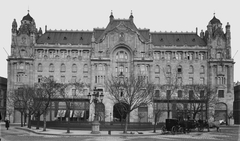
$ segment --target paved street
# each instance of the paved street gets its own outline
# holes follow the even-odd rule
[[[12,127],[8,130],[5,129],[3,125],[2,124],[1,131],[1,141],[81,141],[133,141],[164,141],[168,140],[185,141],[199,140],[210,141],[216,140],[231,141],[240,141],[239,136],[240,138],[240,127],[238,126],[231,126],[221,127],[221,132],[215,132],[217,131],[213,130],[210,132],[204,131],[206,132],[192,132],[189,134],[183,134],[173,135],[169,134],[163,135],[147,135],[139,136],[135,135],[131,136],[127,135],[117,135],[93,136],[67,136],[45,135],[41,135],[22,130],[18,129],[15,129],[15,127]]]

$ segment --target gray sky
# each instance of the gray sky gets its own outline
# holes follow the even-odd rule
[[[0,72],[0,76],[7,77],[7,55],[3,48],[10,54],[11,42],[11,27],[13,19],[15,18],[19,28],[21,19],[27,14],[28,8],[30,11],[30,15],[34,18],[37,28],[41,27],[43,32],[47,24],[48,29],[89,30],[93,30],[93,28],[102,27],[106,27],[109,21],[111,10],[113,10],[114,18],[128,19],[132,9],[135,25],[139,28],[148,28],[151,32],[156,31],[179,31],[177,32],[186,31],[190,32],[195,31],[197,26],[199,34],[202,29],[205,31],[208,23],[213,17],[213,13],[216,12],[215,16],[220,20],[223,25],[224,33],[227,22],[229,22],[231,26],[231,37],[232,57],[238,51],[238,34],[240,30],[240,22],[239,18],[240,10],[239,5],[237,0],[157,0],[67,0],[8,0],[0,0],[0,17],[2,18],[0,26],[0,39],[1,44],[0,53],[0,61],[1,67]],[[237,72],[240,70],[240,50],[234,57],[235,64],[234,69],[234,81],[240,81],[240,73]]]

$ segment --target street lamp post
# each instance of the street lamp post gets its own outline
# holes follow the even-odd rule
[[[89,92],[88,97],[90,105],[92,103],[94,103],[95,107],[94,121],[92,123],[92,132],[90,133],[94,134],[98,134],[100,133],[99,128],[100,122],[99,124],[98,116],[98,112],[96,107],[97,103],[102,103],[103,98],[104,96],[102,92],[99,96],[99,92],[96,88],[96,86],[93,91],[93,92],[92,96]]]

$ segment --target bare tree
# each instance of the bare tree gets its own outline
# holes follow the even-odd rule
[[[16,89],[15,89],[13,93],[11,93],[10,97],[12,100],[13,104],[16,109],[19,109],[20,112],[25,112],[25,113],[28,117],[28,128],[31,128],[31,116],[36,114],[36,113],[41,105],[42,105],[42,101],[40,101],[38,97],[39,95],[40,94],[36,91],[35,87],[27,85],[23,85]],[[22,113],[21,116],[22,117]],[[22,118],[20,119],[22,120]]]
[[[67,133],[70,133],[70,110],[73,109],[74,105],[74,99],[79,98],[77,97],[81,97],[80,94],[82,92],[85,85],[85,84],[79,81],[78,82],[74,82],[62,84],[58,84],[60,85],[59,88],[59,92],[58,96],[63,99],[64,102],[65,100],[67,110],[68,120]],[[77,93],[78,91],[78,95]]]
[[[198,114],[203,111],[205,110],[203,109],[214,107],[214,106],[217,102],[218,101],[216,93],[217,88],[211,88],[210,86],[202,84],[193,84],[191,85],[186,85],[182,86],[183,92],[184,94],[182,98],[183,102],[182,104],[185,105],[187,104],[189,106],[185,106],[185,110],[187,108],[188,111],[191,111],[192,115],[192,118],[195,119],[197,114]],[[186,100],[188,101],[186,104]],[[206,112],[207,114],[207,109]]]
[[[170,118],[170,104],[172,97],[176,92],[177,94],[177,90],[182,87],[182,81],[181,76],[182,70],[179,70],[183,68],[179,68],[177,67],[173,69],[172,70],[170,66],[165,67],[167,68],[163,68],[164,78],[165,76],[165,82],[164,84],[160,84],[159,86],[161,91],[166,93],[167,107],[167,118]]]
[[[134,110],[141,106],[141,104],[145,104],[148,105],[152,103],[152,98],[154,91],[155,85],[148,81],[147,78],[141,75],[136,76],[132,73],[130,73],[129,77],[120,77],[122,76],[115,77],[113,76],[105,81],[105,85],[109,93],[111,99],[116,103],[120,103],[122,106],[126,114],[124,133],[127,133],[129,118],[130,113]]]
[[[40,83],[36,83],[35,85],[37,92],[37,97],[41,103],[41,104],[39,108],[37,113],[36,114],[39,123],[40,118],[41,115],[43,115],[43,123],[44,121],[43,127],[43,131],[46,131],[46,117],[48,110],[50,104],[52,99],[55,98],[57,93],[58,93],[59,87],[61,85],[54,80],[49,77],[43,77]],[[37,125],[37,129],[39,128],[39,124]]]
[[[153,107],[154,121],[154,131],[152,132],[156,133],[156,126],[158,122],[159,121],[161,116],[162,116],[166,109],[166,105],[163,103],[153,103]]]

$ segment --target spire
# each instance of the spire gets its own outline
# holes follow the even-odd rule
[[[134,18],[132,14],[132,9],[130,15],[129,19],[132,21],[133,21],[133,17]]]
[[[111,14],[109,18],[110,18],[110,22],[113,21],[114,18],[112,10],[111,9]]]

